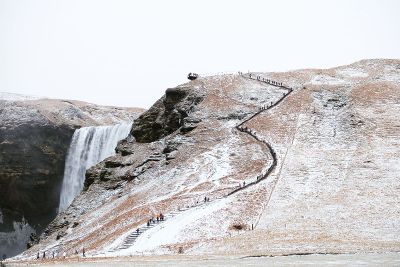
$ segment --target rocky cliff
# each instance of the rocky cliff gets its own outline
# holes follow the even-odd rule
[[[400,109],[400,60],[364,60],[350,65],[329,69],[300,70],[281,73],[249,73],[204,77],[171,89],[134,123],[130,136],[119,144],[117,154],[90,169],[86,175],[86,189],[63,214],[59,215],[46,230],[39,244],[24,253],[21,258],[34,257],[38,251],[68,252],[85,247],[89,255],[121,255],[162,254],[275,255],[299,253],[336,253],[366,251],[387,251],[400,249],[400,204],[398,196],[400,192],[399,166],[400,162],[400,125],[397,119]],[[166,220],[147,223],[150,218],[155,218],[161,211]]]
[[[39,234],[56,215],[59,201],[60,191],[63,176],[65,159],[71,138],[75,129],[79,127],[92,125],[115,124],[122,121],[131,121],[138,116],[141,110],[125,108],[104,107],[77,101],[70,101],[46,99],[35,99],[3,93],[0,102],[0,228],[0,251],[9,256],[24,250],[31,234],[31,239],[35,239],[35,233]]]

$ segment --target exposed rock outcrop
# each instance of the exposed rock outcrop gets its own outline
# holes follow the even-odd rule
[[[194,119],[191,121],[186,118],[195,107],[198,104],[202,101],[204,94],[201,90],[187,86],[181,86],[183,87],[170,88],[166,90],[165,95],[154,104],[148,111],[144,113],[134,122],[131,133],[135,138],[137,142],[146,142],[146,143],[155,141],[170,134],[182,126],[183,132],[188,132],[194,129],[196,123]]]

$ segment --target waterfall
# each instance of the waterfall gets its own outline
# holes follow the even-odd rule
[[[70,146],[68,150],[67,156],[65,164],[64,174],[60,197],[59,212],[64,211],[72,202],[76,195],[77,195],[81,192],[84,183],[86,170],[106,158],[114,154],[118,141],[127,137],[131,128],[132,123],[124,123],[111,126],[81,127],[74,132]]]

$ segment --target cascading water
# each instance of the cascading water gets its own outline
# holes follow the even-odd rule
[[[117,124],[119,125],[109,126],[85,127],[78,129],[74,132],[70,146],[67,155],[62,186],[61,191],[59,208],[59,212],[64,211],[71,203],[75,197],[77,195],[81,192],[84,183],[86,170],[106,158],[114,154],[118,141],[128,136],[132,123]]]

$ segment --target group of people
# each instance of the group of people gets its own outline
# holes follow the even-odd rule
[[[256,181],[254,182],[256,182],[263,178],[265,175],[263,172],[262,174],[261,174],[256,177]],[[246,187],[246,181],[243,181],[243,184],[241,183],[240,182],[238,187],[240,188],[243,187]]]
[[[259,107],[259,111],[262,111],[267,109],[271,106],[272,106],[272,102],[271,101],[271,105],[263,105],[265,106]]]
[[[273,85],[277,86],[281,86],[282,88],[283,84],[282,82],[277,82],[270,79],[266,79],[262,77],[257,75],[258,76],[254,76],[256,77],[254,78],[252,73],[249,73],[249,78],[256,79],[259,81],[260,81]],[[239,75],[243,75],[243,73],[239,71]]]
[[[46,251],[43,251],[42,254],[42,259],[46,259],[46,257],[48,257],[50,259],[54,259],[58,257],[59,256],[57,251],[52,251],[51,257],[49,254],[48,256],[46,255]],[[82,248],[82,257],[86,257],[86,253],[85,248]],[[64,251],[62,254],[62,258],[65,259],[67,255],[68,254]],[[38,261],[41,257],[40,258],[40,253],[38,250],[36,258]],[[75,249],[75,255],[79,255],[79,250]]]
[[[239,130],[243,132],[246,132],[252,135],[256,135],[256,131],[253,130],[245,126],[243,127],[239,127]]]
[[[280,82],[277,82],[270,79],[266,79],[260,76],[256,76],[256,78],[259,82],[260,81],[273,85],[278,86],[282,86],[284,85]],[[250,78],[252,78],[251,74],[249,74]]]
[[[157,221],[157,223],[163,221],[164,221],[165,218],[163,214],[161,213],[159,213],[156,217],[156,218],[153,217],[148,220],[146,225],[149,226],[152,224],[156,223]],[[140,232],[140,228],[139,229],[138,227],[136,231],[138,235]]]

